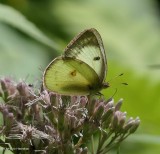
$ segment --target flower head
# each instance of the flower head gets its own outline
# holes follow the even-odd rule
[[[34,90],[32,86],[23,82],[16,83],[10,79],[6,78],[0,80],[0,95],[1,99],[0,112],[2,113],[4,121],[3,129],[0,132],[6,136],[7,140],[13,148],[17,146],[23,147],[34,150],[30,147],[34,146],[36,150],[42,150],[48,153],[71,153],[84,154],[89,151],[88,142],[93,141],[92,138],[97,134],[99,135],[98,148],[96,149],[97,153],[103,152],[108,152],[112,148],[124,140],[128,136],[136,131],[140,123],[138,116],[136,119],[130,118],[127,121],[126,114],[128,113],[120,111],[122,104],[123,100],[121,99],[115,104],[113,99],[108,99],[108,100],[96,98],[92,98],[91,96],[62,96],[54,93],[50,93],[46,91],[41,92],[37,94]],[[18,140],[18,144],[15,146],[15,140]]]

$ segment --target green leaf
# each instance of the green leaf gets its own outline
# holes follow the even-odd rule
[[[0,22],[7,23],[7,24],[12,26],[23,32],[31,37],[44,44],[50,47],[55,50],[58,50],[59,48],[59,46],[52,40],[51,40],[37,28],[34,24],[29,21],[20,13],[13,8],[10,7],[5,5],[0,4]]]
[[[0,75],[3,76],[10,76],[23,79],[26,79],[30,81],[35,81],[37,77],[38,76],[42,76],[43,72],[43,70],[39,70],[40,67],[45,68],[48,62],[49,57],[49,53],[54,53],[51,55],[57,55],[58,51],[58,45],[57,45],[38,29],[34,24],[29,21],[20,13],[11,7],[0,4],[0,59]],[[39,80],[41,80],[41,77],[38,79]],[[27,36],[28,34],[29,38]],[[22,35],[25,34],[27,35]]]
[[[1,77],[4,76],[9,76],[16,77],[17,79],[21,78],[22,79],[27,78],[27,75],[33,82],[42,72],[38,69],[42,66],[43,68],[47,65],[48,61],[48,54],[47,56],[46,52],[49,49],[44,46],[33,40],[29,39],[18,33],[12,28],[1,23],[0,24],[0,35],[1,33],[0,40],[0,73]]]

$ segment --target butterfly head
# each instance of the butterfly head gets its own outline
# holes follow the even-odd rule
[[[109,84],[108,82],[104,82],[102,86],[102,89],[105,89],[111,86]]]

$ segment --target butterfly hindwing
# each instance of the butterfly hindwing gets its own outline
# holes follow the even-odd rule
[[[97,74],[100,80],[100,82],[103,82],[105,80],[106,74],[106,59],[105,52],[102,40],[100,35],[93,27],[92,29],[88,29],[82,32],[76,37],[72,40],[66,48],[64,53],[64,57],[68,57],[78,59],[89,65]]]
[[[94,70],[87,64],[79,60],[71,58],[66,58],[58,57],[51,62],[46,69],[45,73],[44,74],[44,87],[50,91],[56,92],[60,94],[67,95],[73,95],[71,94],[78,95],[86,95],[92,93],[92,91],[96,91],[100,89],[100,81],[98,76]]]

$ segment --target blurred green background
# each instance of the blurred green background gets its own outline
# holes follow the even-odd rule
[[[106,98],[112,96],[117,87],[117,92],[114,98],[116,102],[121,98],[125,99],[122,110],[127,111],[128,115],[134,117],[139,116],[141,120],[141,125],[137,132],[129,137],[121,146],[120,153],[125,154],[156,154],[160,152],[160,4],[158,0],[85,0],[0,0],[0,77],[11,76],[17,80],[22,79],[28,82],[36,82],[42,80],[43,71],[49,62],[55,57],[61,54],[66,46],[73,37],[86,28],[96,28],[101,35],[104,42],[108,61],[108,66],[107,81],[110,80],[111,88],[104,90],[103,92]],[[124,73],[124,76],[111,80],[116,76],[121,73]],[[127,82],[129,86],[124,86],[119,83]]]

